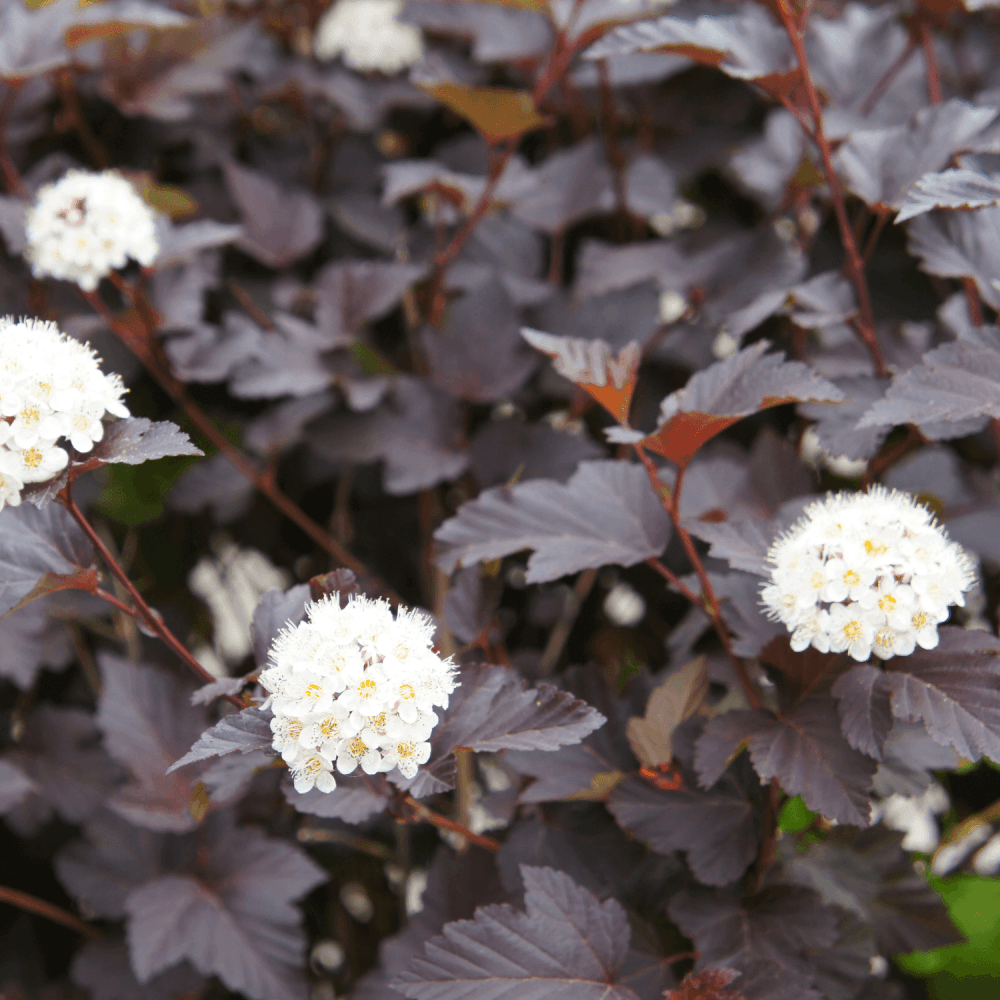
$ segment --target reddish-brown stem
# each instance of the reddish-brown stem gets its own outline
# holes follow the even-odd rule
[[[109,592],[98,588],[92,592],[104,601],[130,617],[135,618],[139,618],[139,613],[134,609]]]
[[[814,126],[811,136],[820,154],[825,178],[830,191],[847,261],[847,267],[858,298],[859,314],[856,329],[870,352],[876,375],[882,378],[888,373],[877,339],[873,312],[863,262],[847,214],[844,193],[832,161],[832,151],[823,129],[821,101],[812,79],[804,39],[804,19],[798,24],[787,0],[778,0],[778,8],[798,61],[802,85],[806,94]]]
[[[916,50],[917,45],[911,38],[905,48],[897,58],[889,67],[872,89],[868,95],[858,108],[859,113],[863,116],[867,116],[891,85],[898,74],[903,68]]]
[[[672,493],[661,481],[656,467],[640,444],[635,444],[635,450],[645,468],[651,484],[671,519],[673,526],[698,577],[702,589],[703,599],[692,601],[698,606],[707,609],[716,630],[730,660],[737,678],[751,706],[757,709],[761,704],[760,698],[744,663],[733,651],[731,637],[722,617],[720,604],[693,541],[681,522],[679,511],[679,490],[683,476],[683,469],[680,470]],[[689,590],[686,595],[690,600],[693,596]],[[658,567],[650,563],[658,571]]]
[[[95,940],[102,938],[101,933],[64,909],[53,904],[16,889],[0,885],[0,900],[20,909],[40,916],[69,928],[88,938]]]
[[[283,514],[335,559],[361,577],[376,581],[380,591],[394,603],[401,603],[401,598],[388,585],[381,581],[345,547],[313,520],[290,498],[281,491],[273,477],[258,469],[215,425],[199,405],[188,397],[182,383],[173,377],[152,351],[135,342],[135,338],[131,331],[124,330],[101,299],[96,293],[83,292],[84,297],[105,320],[108,325],[139,358],[150,373],[198,429],[219,451],[223,452],[236,470],[276,507]],[[147,330],[147,336],[152,339],[152,332]]]
[[[60,97],[63,103],[63,111],[94,164],[101,170],[110,169],[111,163],[107,153],[94,133],[84,114],[76,88],[75,78],[72,70],[67,69],[60,72],[58,76],[58,88]]]
[[[10,83],[0,108],[0,171],[3,175],[5,187],[10,192],[23,199],[30,199],[31,195],[24,183],[19,172],[11,159],[7,151],[5,138],[6,124],[16,102],[19,87],[20,83]]]
[[[943,98],[940,72],[934,47],[934,38],[931,26],[926,21],[921,20],[919,26],[921,44],[923,51],[926,67],[926,73],[928,92],[931,104],[940,104]]]
[[[974,278],[968,277],[962,278],[962,285],[966,298],[972,324],[977,327],[982,326],[984,321],[982,306],[977,286]]]
[[[891,213],[887,211],[879,211],[874,225],[870,233],[863,252],[863,260],[866,265],[869,262],[873,254],[879,238],[889,218]]]
[[[608,152],[608,158],[612,171],[617,210],[624,221],[628,218],[628,208],[625,175],[627,162],[618,140],[618,120],[614,89],[611,83],[606,58],[597,61],[600,88],[601,120]]]
[[[777,778],[772,778],[770,782],[765,820],[764,834],[755,870],[755,880],[759,886],[761,881],[773,862],[776,850],[778,834],[778,814],[780,805],[781,789]]]
[[[653,569],[662,576],[687,599],[693,604],[697,606],[704,606],[704,602],[692,591],[667,567],[657,557],[650,557],[644,561]]]
[[[205,670],[170,630],[159,615],[149,606],[72,498],[71,486],[67,485],[57,497],[84,532],[114,577],[119,581],[134,603],[134,611],[111,595],[100,593],[103,598],[133,616],[141,619],[153,633],[157,635],[203,683],[213,683],[218,679]],[[229,696],[231,703],[242,709],[243,703],[234,696]]]
[[[434,268],[428,293],[430,323],[435,326],[440,325],[446,302],[444,285],[446,273],[488,211],[497,186],[510,160],[517,148],[519,136],[514,136],[506,141],[499,150],[493,150],[493,157],[483,192],[467,218],[446,247],[435,255]],[[544,71],[536,83],[532,96],[533,106],[537,109],[544,98],[565,72],[577,50],[577,46],[568,41],[565,32],[561,31],[557,36]]]
[[[470,842],[495,853],[501,849],[501,843],[495,839],[475,833],[460,823],[434,811],[416,800],[411,796],[407,795],[403,800],[414,812],[418,818],[428,822],[437,827],[460,835]]]
[[[918,428],[914,425],[909,425],[907,437],[872,457],[861,480],[861,487],[866,490],[876,478],[908,454],[924,444],[926,440]]]

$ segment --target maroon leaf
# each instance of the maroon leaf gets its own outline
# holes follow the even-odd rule
[[[533,550],[526,573],[527,582],[546,582],[582,569],[611,564],[629,566],[662,552],[670,536],[670,521],[641,466],[622,461],[583,462],[566,485],[549,480],[534,480],[511,487],[495,487],[462,506],[457,515],[443,524],[434,535],[439,547],[437,562],[446,572],[484,560],[495,559],[527,549]]]
[[[816,891],[829,904],[848,910],[874,930],[880,950],[889,955],[941,947],[961,940],[940,897],[914,867],[907,852],[901,848],[902,836],[880,825],[867,830],[838,829],[822,840],[814,841],[802,852],[790,852],[782,868],[787,878]]]
[[[996,117],[997,109],[989,107],[976,107],[956,98],[920,110],[910,124],[881,129],[855,130],[837,152],[838,164],[850,189],[874,209],[884,211],[901,208],[907,192],[924,174],[947,166],[954,154],[969,147],[969,143]]]
[[[762,710],[732,710],[720,714],[707,723],[696,745],[695,764],[702,788],[710,788],[717,783],[738,754],[748,746],[751,736],[770,724],[771,716]]]
[[[400,300],[409,288],[423,276],[425,269],[418,265],[390,263],[382,261],[339,260],[324,268],[317,277],[316,284],[317,299],[316,320],[318,326],[331,341],[347,340],[359,332],[365,322],[376,319],[390,311]]]
[[[271,712],[252,707],[244,709],[236,715],[226,716],[218,723],[200,733],[187,751],[166,763],[164,773],[169,774],[186,765],[212,757],[221,756],[238,751],[242,754],[265,750],[270,751],[273,737],[270,727]]]
[[[727,987],[742,974],[736,969],[721,968],[708,970],[688,975],[678,988],[665,991],[664,1000],[745,1000],[744,995],[735,989],[730,991]]]
[[[323,212],[315,198],[307,192],[285,190],[267,175],[228,160],[223,165],[228,188],[243,217],[245,230],[237,245],[263,264],[276,269],[287,266],[315,249],[323,236]]]
[[[763,409],[789,402],[806,400],[837,401],[843,398],[843,392],[832,383],[816,375],[802,362],[785,362],[783,354],[764,354],[771,345],[766,341],[761,341],[691,376],[688,385],[662,400],[658,430],[641,440],[645,447],[681,465],[686,465],[703,444],[742,418]]]
[[[752,805],[734,780],[725,780],[708,792],[692,789],[662,790],[649,781],[629,776],[616,785],[606,805],[622,827],[663,855],[679,849],[686,853],[688,863],[697,880],[708,885],[727,885],[740,877],[757,855],[758,839]]]
[[[854,667],[838,678],[831,688],[832,694],[837,698],[843,734],[852,747],[878,760],[882,760],[885,744],[892,726],[892,713],[890,705],[890,689],[885,674],[880,670],[868,664],[861,664]]]
[[[537,365],[537,359],[521,341],[519,314],[499,279],[492,278],[449,307],[442,330],[423,329],[421,336],[434,383],[454,397],[472,402],[487,403],[511,396],[517,391]]]
[[[442,614],[446,626],[453,636],[463,643],[473,643],[489,625],[499,605],[503,588],[502,582],[494,577],[484,574],[478,566],[472,566],[458,572],[442,602]]]
[[[93,551],[87,538],[68,512],[60,506],[51,504],[42,509],[27,505],[6,508],[0,515],[0,614],[5,614],[53,591],[65,588],[91,590],[98,586]]]
[[[183,832],[198,825],[189,809],[195,777],[191,775],[169,775],[168,768],[199,736],[208,721],[204,710],[191,706],[191,696],[194,686],[154,667],[135,663],[105,653],[99,655],[103,686],[96,721],[103,734],[108,752],[134,776],[136,782],[112,793],[107,806],[137,825],[160,831]]]
[[[817,435],[820,444],[831,456],[845,456],[850,459],[867,459],[876,453],[887,433],[885,429],[875,426],[857,427],[859,420],[875,404],[884,397],[888,380],[859,376],[835,380],[834,384],[843,391],[845,399],[838,403],[801,403],[797,408],[802,415],[817,422],[810,428]]]
[[[472,55],[477,61],[487,63],[515,60],[544,54],[550,48],[552,33],[551,23],[539,10],[530,9],[530,5],[514,6],[434,0],[418,0],[407,5],[404,20],[439,33],[452,34],[472,40]]]
[[[580,1000],[637,1000],[635,993],[620,980],[632,933],[624,910],[613,898],[602,902],[563,873],[551,869],[522,866],[526,914],[506,904],[480,908],[473,919],[446,924],[442,935],[426,943],[424,953],[390,984],[410,1000],[456,999],[502,994],[510,1000],[540,1000],[562,991]]]
[[[209,508],[215,521],[220,524],[225,524],[244,514],[253,499],[254,487],[235,467],[224,453],[220,452],[205,461],[194,464],[185,470],[164,496],[164,502],[170,509],[191,515]]]
[[[200,875],[176,874],[161,876],[132,891],[123,904],[128,915],[127,934],[133,971],[141,984],[146,982],[185,958],[206,975],[216,974],[228,988],[255,1000],[303,1000],[307,994],[301,971],[305,942],[300,916],[292,903],[328,878],[298,847],[269,838],[254,828],[223,829],[200,866]]]
[[[883,680],[891,692],[893,715],[906,721],[923,720],[931,737],[941,746],[951,746],[965,759],[975,761],[984,756],[1000,761],[1000,639],[985,631],[968,631],[954,627],[941,627],[939,644],[934,650],[919,650],[910,656],[894,658]]]

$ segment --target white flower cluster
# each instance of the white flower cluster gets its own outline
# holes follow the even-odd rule
[[[335,789],[334,766],[343,774],[351,774],[359,765],[368,774],[398,769],[405,778],[412,778],[431,753],[429,738],[438,719],[433,707],[446,707],[457,684],[452,663],[439,657],[432,649],[433,622],[419,611],[398,608],[395,619],[387,602],[352,595],[343,609],[336,593],[308,605],[306,621],[282,631],[271,648],[268,667],[260,674],[260,682],[271,695],[273,746],[289,765],[296,790],[304,793],[315,787],[326,793]]]
[[[68,464],[68,452],[56,443],[64,438],[79,452],[89,452],[104,435],[103,417],[107,414],[126,418],[130,413],[121,401],[125,389],[117,375],[104,375],[92,348],[61,333],[54,323],[30,319],[0,318],[0,498],[0,510],[6,504],[19,505],[24,484],[50,480]]]
[[[314,52],[318,59],[327,61],[341,55],[346,66],[359,71],[378,71],[388,74],[394,74],[418,62],[423,56],[423,38],[419,27],[399,21],[398,16],[402,10],[402,0],[337,0],[318,23],[314,40]]]
[[[153,263],[159,250],[154,212],[125,178],[115,171],[95,173],[71,169],[59,180],[42,187],[27,215],[25,255],[36,277],[50,276],[75,282],[86,291],[94,291],[100,280],[113,269],[123,267],[130,257],[147,267]]]
[[[798,652],[811,645],[822,652],[847,652],[857,661],[866,661],[873,651],[881,659],[912,654],[917,645],[929,650],[938,644],[937,625],[948,618],[950,605],[965,605],[964,593],[974,584],[973,564],[960,545],[950,541],[929,510],[907,493],[876,487],[865,493],[841,492],[811,505],[797,524],[773,544],[767,557],[773,565],[770,583],[764,586],[761,596],[771,618],[781,620],[792,634],[791,647]]]

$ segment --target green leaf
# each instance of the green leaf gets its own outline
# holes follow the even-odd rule
[[[899,965],[912,974],[931,977],[928,986],[928,995],[934,1000],[992,1000],[997,994],[997,983],[1000,979],[1000,879],[963,875],[944,879],[929,878],[930,884],[939,892],[947,905],[952,919],[968,940],[963,943],[897,957]]]
[[[781,830],[794,833],[799,833],[804,831],[812,825],[818,814],[807,807],[800,796],[795,796],[788,799],[781,809],[778,820],[778,825]]]

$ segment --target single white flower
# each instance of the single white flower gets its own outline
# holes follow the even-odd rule
[[[423,40],[420,28],[397,20],[402,10],[402,0],[337,0],[323,16],[317,26],[314,39],[314,51],[317,58],[326,62],[341,55],[346,66],[356,70],[394,74],[418,62],[423,57]]]
[[[304,753],[289,764],[296,792],[304,794],[314,787],[325,793],[332,792],[336,787],[336,781],[333,772],[332,761],[325,755],[316,751]]]
[[[337,768],[341,773],[346,775],[351,773],[360,765],[363,771],[368,774],[373,774],[382,770],[382,757],[377,745],[378,739],[376,734],[370,730],[363,730],[355,736],[343,739],[339,744],[337,759]]]
[[[86,291],[95,291],[100,280],[112,270],[123,267],[130,257],[146,267],[153,263],[159,250],[153,209],[141,198],[132,185],[116,171],[92,172],[70,170],[59,180],[42,187],[27,215],[25,255],[36,277],[53,277],[73,281]]]
[[[431,753],[431,744],[427,742],[415,742],[411,740],[402,740],[391,744],[383,749],[384,762],[388,770],[396,766],[405,778],[412,779],[417,773],[419,765],[426,763]]]

